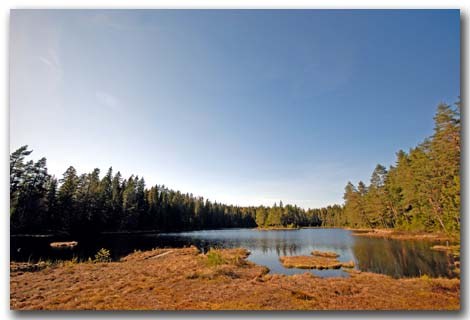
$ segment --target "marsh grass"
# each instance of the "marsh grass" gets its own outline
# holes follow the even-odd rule
[[[457,310],[460,306],[460,279],[427,278],[395,279],[382,275],[351,270],[349,278],[317,278],[308,273],[289,276],[268,273],[268,269],[248,261],[243,262],[248,255],[248,251],[243,249],[214,249],[204,254],[195,248],[171,249],[167,248],[132,254],[118,262],[102,263],[72,263],[67,267],[60,265],[35,272],[10,272],[10,308],[17,310],[84,310],[213,310],[217,309],[230,310],[358,310],[398,310],[422,309],[427,310]]]
[[[109,250],[102,248],[95,254],[94,259],[89,258],[87,259],[79,259],[79,257],[75,256],[68,260],[58,259],[56,260],[39,258],[36,262],[30,258],[25,262],[10,262],[10,272],[35,272],[40,271],[47,268],[70,268],[78,264],[95,263],[107,263],[111,262],[111,254]]]
[[[331,258],[335,258],[340,257],[338,256],[340,255],[335,252],[327,251],[323,251],[315,250],[310,253],[314,256],[324,257]]]
[[[218,266],[226,263],[226,261],[223,257],[219,250],[211,248],[206,255],[207,259],[206,262],[207,266],[213,267],[214,266]]]
[[[322,256],[281,256],[279,259],[283,266],[287,268],[312,269],[338,269],[342,267],[347,268],[352,268],[355,266],[354,261],[344,262],[339,261],[335,258]]]

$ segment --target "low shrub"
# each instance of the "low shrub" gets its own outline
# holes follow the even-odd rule
[[[103,248],[101,248],[95,255],[93,262],[97,263],[104,262],[109,262],[111,261],[111,257],[110,250]]]
[[[226,262],[221,253],[217,250],[211,248],[208,252],[206,256],[207,256],[207,265],[210,266],[216,266],[224,264]]]

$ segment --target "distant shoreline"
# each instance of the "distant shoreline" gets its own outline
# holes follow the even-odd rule
[[[459,238],[454,237],[441,233],[423,232],[409,231],[405,231],[390,229],[366,229],[362,228],[358,229],[345,227],[343,229],[352,231],[352,235],[355,236],[375,238],[383,238],[401,240],[426,240],[444,242],[442,241],[456,242],[460,242]]]
[[[253,228],[253,230],[264,231],[292,231],[301,229],[301,227],[286,227],[280,226],[278,227],[274,226],[272,227],[259,227]]]
[[[272,226],[273,227],[239,228],[203,229],[166,231],[162,230],[144,230],[122,231],[107,231],[98,233],[97,236],[118,235],[160,234],[167,233],[174,233],[200,231],[228,229],[247,229],[261,231],[293,231],[303,229],[342,229],[352,231],[353,236],[380,238],[385,238],[401,240],[413,240],[448,241],[454,243],[459,243],[460,239],[455,236],[450,236],[443,233],[435,232],[425,232],[407,231],[391,229],[369,228],[356,228],[336,226],[319,226],[315,227],[311,226],[302,227]],[[60,234],[10,234],[10,237],[53,238],[81,238],[71,235],[62,233]]]

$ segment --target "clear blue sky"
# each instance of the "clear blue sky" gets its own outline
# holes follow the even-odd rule
[[[227,203],[246,205],[271,204],[279,200],[305,207],[317,207],[341,202],[346,182],[368,181],[377,162],[388,166],[394,163],[396,151],[413,147],[432,133],[434,113],[439,102],[455,102],[460,94],[460,18],[458,10],[354,11],[145,11],[111,11],[13,10],[10,16],[10,147],[12,151],[25,143],[34,149],[35,158],[46,155],[50,172],[60,177],[70,164],[82,173],[98,167],[104,172],[110,166],[127,176],[132,173],[144,176],[148,184],[165,184],[171,188]]]

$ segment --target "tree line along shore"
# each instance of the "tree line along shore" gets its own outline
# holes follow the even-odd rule
[[[460,101],[454,105],[440,104],[434,118],[434,134],[407,152],[398,151],[396,163],[387,169],[380,164],[375,167],[368,185],[361,181],[356,186],[350,182],[345,187],[344,204],[312,209],[304,209],[292,204],[275,203],[272,207],[254,206],[244,207],[224,204],[170,189],[163,185],[146,186],[144,178],[133,175],[126,178],[110,167],[102,178],[98,168],[89,173],[79,174],[73,166],[69,167],[60,179],[48,173],[46,159],[26,160],[32,151],[26,146],[21,147],[10,155],[10,234],[51,234],[64,233],[73,235],[140,230],[159,230],[163,231],[241,227],[278,228],[321,227],[377,228],[419,232],[430,232],[458,236],[460,231]]]

